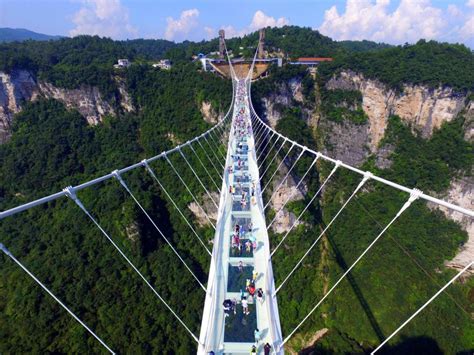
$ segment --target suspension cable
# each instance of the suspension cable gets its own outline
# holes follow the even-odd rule
[[[401,208],[395,216],[379,234],[369,245],[362,253],[346,271],[336,282],[331,288],[312,309],[308,314],[296,327],[285,339],[282,344],[283,346],[291,337],[319,306],[331,293],[345,277],[355,266],[371,248],[380,238],[384,233],[398,218],[415,200],[419,198],[421,191],[416,189],[413,189],[408,200]]]
[[[270,203],[274,195],[281,187],[285,181],[286,181],[294,167],[295,167],[297,163],[305,152],[306,150],[307,149],[303,149],[300,153],[299,155],[288,171],[287,173],[278,186],[273,192],[270,197],[267,203],[264,207],[263,210],[265,211],[268,206]]]
[[[261,145],[264,140],[268,135],[270,132],[271,134],[271,130],[267,129],[266,131],[262,131],[262,134],[259,134],[256,139],[256,143],[259,147]]]
[[[281,138],[278,134],[277,137],[275,141],[273,143],[269,150],[268,150],[266,154],[265,153],[264,151],[261,152],[259,157],[257,157],[257,163],[263,155],[263,158],[258,167],[259,171],[268,156],[270,155],[270,153],[274,148],[276,144],[280,139]]]
[[[195,341],[199,343],[198,339],[191,331],[181,319],[154,288],[150,283],[138,269],[130,260],[125,254],[117,245],[108,234],[97,221],[89,212],[77,196],[75,190],[72,186],[65,188],[64,190],[67,196],[73,200],[76,204],[89,218],[109,241],[127,262],[133,269],[142,279],[146,284],[175,317],[188,332]]]
[[[351,200],[356,194],[363,186],[372,175],[370,172],[367,172],[356,188],[342,206],[336,214],[326,226],[324,229],[308,249],[295,266],[280,285],[275,292],[275,294],[278,292],[291,276],[301,264],[306,257],[325,233],[340,214],[345,208]]]
[[[194,169],[191,165],[188,160],[183,153],[181,149],[178,150],[188,166],[191,170],[198,181],[205,191],[208,196],[211,200],[216,208],[217,209],[218,209],[218,205],[217,204],[206,187],[205,186]]]
[[[0,245],[0,249],[11,259],[19,266],[39,285],[63,308],[95,338],[112,354],[116,353],[92,330],[77,316],[59,299],[32,273],[17,259],[13,255],[1,242]]]
[[[282,244],[289,234],[299,221],[303,214],[312,203],[322,190],[323,188],[338,168],[340,164],[336,164],[332,170],[323,183],[307,204],[304,209],[299,215],[285,235],[273,251],[271,252],[270,256],[271,258]]]
[[[279,148],[274,155],[272,159],[271,159],[263,173],[260,175],[259,180],[261,181],[263,177],[266,173],[270,167],[273,162],[276,158],[281,150],[288,140],[284,138],[282,143]],[[263,162],[262,160],[262,164],[263,166]],[[260,170],[260,167],[259,168]]]
[[[216,228],[214,224],[211,220],[207,213],[202,206],[197,200],[197,199],[186,183],[177,170],[172,163],[168,156],[165,156],[165,158],[168,163],[177,176],[193,199],[194,201],[198,206],[204,214],[209,222],[213,227],[214,229]]]
[[[220,159],[217,155],[215,151],[215,147],[214,150],[205,136],[204,139],[208,145],[211,150],[212,153],[216,159],[217,163],[218,162],[222,169],[223,171],[225,168],[223,164],[222,164]]]
[[[203,168],[204,172],[205,170],[210,179],[213,183],[217,189],[220,194],[220,189],[212,176],[209,172],[209,169],[207,168],[206,167],[199,156],[196,152],[194,148],[193,148],[191,144],[189,147],[193,152],[196,157]]]
[[[273,138],[275,134],[273,131],[271,136],[267,141],[265,145],[264,145],[262,149],[260,149],[260,154],[257,155],[260,155],[265,151],[265,149],[269,144]],[[257,162],[258,160],[258,156],[257,157]]]
[[[264,125],[262,124],[260,129],[259,130],[256,135],[256,140],[259,141],[259,145],[261,141],[260,141],[262,137],[263,137],[266,132],[272,131],[272,130],[268,128]]]
[[[212,142],[215,149],[222,159],[225,161],[226,159],[225,155],[221,152],[220,147],[220,140],[219,136],[214,135],[214,140],[211,139],[211,133],[210,136],[209,134],[210,138],[209,140]]]
[[[294,195],[294,192],[290,194],[282,205],[275,214],[274,218],[272,220],[267,226],[267,230],[269,229],[276,219],[279,214]],[[300,185],[304,180],[304,179],[314,165],[315,165],[319,158],[319,154],[312,162],[309,167],[306,171],[301,179],[300,179],[295,188],[295,192],[299,190],[298,189]]]
[[[206,288],[204,286],[179,254],[156,224],[154,221],[141,204],[134,195],[117,170],[113,171],[114,177],[115,177],[132,198],[148,219],[163,238],[167,243],[175,254],[199,284],[204,291],[207,292]]]
[[[388,337],[373,351],[372,350],[371,354],[375,354],[379,350],[403,328],[414,318],[425,308],[435,299],[448,287],[456,280],[465,272],[474,265],[474,261],[472,261],[461,270],[452,278],[422,306],[412,315],[401,325]]]
[[[282,165],[283,165],[285,160],[288,156],[294,147],[296,145],[292,144],[290,148],[287,152],[286,154],[277,167],[277,168],[273,173],[269,180],[262,190],[260,194],[263,196],[263,194],[266,189],[272,181],[273,179],[273,178],[280,169]]]
[[[206,150],[201,143],[199,139],[198,141],[197,141],[202,150],[204,151],[205,155],[213,167],[214,169],[217,173],[220,178],[222,178],[222,176],[221,174],[214,164],[213,160],[211,159]]]
[[[178,212],[192,231],[193,233],[198,239],[207,252],[208,254],[212,256],[212,254],[209,250],[205,244],[186,217],[179,207],[172,198],[171,196],[160,181],[157,176],[149,165],[145,159],[141,162],[148,172],[157,183],[162,191],[163,191]]]

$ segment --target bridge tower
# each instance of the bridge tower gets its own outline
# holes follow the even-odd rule
[[[223,59],[224,58],[225,50],[225,32],[222,28],[220,31],[219,29],[219,57]]]
[[[265,33],[265,29],[263,28],[259,30],[259,36],[258,53],[258,58],[264,58],[264,51]]]

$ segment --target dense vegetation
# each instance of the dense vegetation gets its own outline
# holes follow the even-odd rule
[[[417,44],[392,47],[381,50],[350,54],[337,57],[332,63],[326,63],[320,67],[320,72],[323,77],[344,69],[348,69],[362,73],[368,78],[377,79],[396,89],[402,89],[403,83],[424,84],[433,88],[440,86],[448,86],[457,91],[474,91],[474,55],[470,49],[460,44],[451,44],[420,40]]]
[[[382,49],[389,48],[393,46],[383,43],[378,43],[366,40],[359,41],[345,40],[344,41],[340,41],[337,43],[343,46],[343,47],[352,52],[362,52]]]
[[[72,38],[66,38],[55,41],[31,41],[16,43],[0,44],[0,70],[9,72],[15,69],[27,69],[40,78],[50,82],[57,86],[71,89],[86,85],[96,86],[109,100],[117,97],[117,85],[113,76],[118,73],[113,66],[119,58],[127,58],[132,61],[144,61],[156,59],[162,56],[174,43],[163,40],[144,40],[116,41],[96,36],[79,36]]]
[[[346,120],[359,124],[363,124],[367,122],[367,117],[362,108],[362,95],[359,91],[351,90],[328,90],[321,87],[321,110],[325,117],[326,118],[332,121],[339,122]]]
[[[452,259],[458,249],[468,238],[458,225],[426,207],[425,202],[416,202],[387,232],[357,266],[310,318],[289,344],[294,351],[312,345],[309,341],[318,329],[329,328],[328,333],[313,347],[307,348],[304,353],[368,353],[443,285],[455,272],[444,267],[445,261]],[[376,183],[369,183],[346,208],[280,292],[278,298],[283,334],[288,334],[357,258],[402,206],[408,195]],[[399,61],[410,52],[416,52],[417,56],[409,59],[409,63],[423,67],[418,83],[431,84],[431,78],[438,76],[441,84],[452,85],[459,90],[467,81],[460,73],[472,67],[472,53],[466,53],[465,47],[421,42],[415,45],[378,50],[374,52],[337,57],[335,64],[320,66],[316,95],[321,120],[350,121],[360,124],[368,121],[361,107],[362,97],[359,91],[324,89],[326,80],[343,68],[364,71],[356,60],[352,65],[351,57],[366,58],[366,67],[372,70],[373,76],[390,84],[408,82],[409,68]],[[362,168],[407,186],[415,186],[429,193],[445,191],[452,178],[472,174],[474,146],[464,139],[466,120],[461,116],[437,129],[428,140],[396,117],[391,117],[382,146],[391,151],[392,166],[384,170],[377,168],[371,156]],[[381,352],[398,354],[413,353],[454,354],[472,351],[474,332],[472,321],[474,280],[453,286],[407,327]],[[323,198],[315,200],[303,218],[307,224],[296,227],[273,258],[275,281],[278,286],[335,214],[360,180],[360,175],[340,170],[327,185]],[[283,90],[289,83],[310,76],[291,67],[271,71],[273,75],[252,85],[254,105],[264,114],[262,99],[275,103],[283,99],[274,95],[289,95],[290,105],[273,104],[280,115],[276,130],[308,146],[322,150],[310,134],[303,112],[308,105],[292,99],[292,92]],[[334,165],[322,162],[316,171],[311,172],[307,181],[309,191],[304,199],[290,204],[289,209],[297,216],[309,201],[318,185],[327,175]],[[428,62],[449,61],[460,64],[457,68],[433,68],[428,74]],[[308,165],[307,160],[297,164],[295,178],[301,177]],[[274,249],[284,234],[272,233],[271,244]],[[281,158],[289,151],[286,146],[280,153]],[[269,210],[266,217],[273,218],[275,211]],[[279,164],[274,162],[270,168],[270,174]],[[371,58],[376,58],[373,68]],[[434,47],[430,53],[426,47]]]
[[[329,333],[315,350],[325,353],[364,353],[377,345],[450,278],[454,272],[443,267],[444,261],[452,258],[459,246],[467,240],[466,233],[439,212],[430,211],[423,202],[416,202],[390,229],[310,319],[291,343],[292,349],[301,349],[316,330],[329,327]],[[409,196],[377,183],[369,183],[345,209],[279,294],[280,317],[284,334],[288,334],[336,281],[398,211]],[[396,118],[392,118],[387,140],[396,147],[393,164],[388,170],[378,171],[368,162],[366,168],[400,183],[429,190],[444,190],[452,177],[461,171],[472,168],[473,147],[462,139],[462,118],[446,124],[427,141],[417,137]],[[469,298],[473,285],[472,279],[468,285],[457,284],[451,288],[402,332],[396,346],[384,348],[386,353],[404,353],[418,349],[438,349],[438,353],[452,354],[471,349],[474,332],[470,315],[473,305]],[[273,259],[275,281],[278,286],[348,197],[360,180],[360,175],[339,170],[327,186],[322,200],[316,199],[303,219],[307,223],[298,227],[291,233]],[[277,130],[308,146],[316,148],[314,140],[308,136],[309,129],[298,116],[284,113],[277,125]],[[307,180],[309,191],[303,200],[291,203],[289,209],[297,216],[313,195],[317,184],[317,172],[312,172]],[[332,167],[331,163],[321,163],[318,170],[322,181]],[[302,176],[308,165],[308,159],[297,164],[296,176]],[[271,238],[273,248],[281,240],[283,234],[272,233]],[[448,141],[450,145],[445,154],[440,151]],[[442,172],[433,168],[433,164],[446,168]],[[439,319],[443,319],[445,326],[439,327]],[[286,147],[279,155],[283,156],[288,151]],[[273,217],[274,212],[269,211],[268,217]]]
[[[216,110],[224,109],[230,101],[230,82],[199,73],[194,65],[185,65],[168,72],[153,71],[148,67],[137,66],[126,73],[134,103],[140,107],[139,114],[107,118],[101,125],[92,127],[75,111],[66,110],[61,103],[51,100],[26,104],[22,112],[15,118],[12,139],[0,148],[0,210],[56,191],[70,184],[76,184],[140,160],[175,144],[172,140],[185,141],[208,128],[199,111],[203,98],[216,104]],[[2,221],[0,227],[3,243],[115,350],[124,353],[132,352],[193,353],[195,348],[193,341],[174,318],[87,218],[70,200],[62,199]],[[80,192],[79,197],[105,229],[196,334],[199,330],[204,293],[143,214],[139,210],[117,181],[109,181]],[[0,353],[67,353],[99,353],[104,349],[12,262],[2,254],[0,261],[3,271],[0,280],[0,331],[3,340],[0,344]],[[201,281],[206,282],[209,265],[208,255],[163,193],[142,168],[122,175],[133,192]],[[192,200],[165,161],[159,161],[151,164],[159,179],[190,220],[194,218],[187,206]],[[169,157],[193,190],[200,200],[205,195],[180,156],[175,154]],[[212,184],[191,151],[184,151],[206,185],[212,190]],[[211,228],[195,226],[198,234],[206,241],[212,238]],[[197,146],[197,154],[205,161],[204,151]],[[211,176],[218,180],[218,172],[210,171]]]
[[[217,50],[217,41],[172,43],[167,41],[144,40],[117,42],[90,36],[43,43],[31,42],[0,45],[0,70],[26,69],[58,86],[76,88],[81,85],[96,85],[112,102],[118,93],[114,76],[122,76],[138,112],[106,118],[102,124],[91,128],[80,114],[51,99],[26,104],[14,120],[12,140],[0,148],[0,210],[37,198],[148,157],[188,139],[208,128],[199,110],[204,99],[222,114],[230,102],[230,83],[200,71],[188,60],[192,54]],[[70,200],[62,199],[2,221],[0,228],[1,241],[89,325],[120,353],[195,353],[195,343],[90,222]],[[453,275],[443,265],[466,239],[466,233],[440,213],[429,210],[423,202],[416,202],[396,223],[296,335],[289,345],[299,350],[316,331],[326,326],[330,330],[313,350],[323,353],[361,353],[371,350]],[[403,82],[450,85],[461,91],[472,87],[472,55],[461,46],[422,42],[412,46],[387,48],[369,43],[338,43],[311,30],[288,26],[267,31],[267,42],[273,50],[281,49],[291,57],[314,55],[336,56],[336,62],[319,67],[323,81],[341,69],[352,69],[396,87]],[[371,183],[353,200],[277,297],[284,336],[290,332],[399,209],[408,196],[377,184]],[[115,180],[81,191],[79,196],[113,238],[196,334],[199,328],[204,294],[142,213]],[[16,265],[2,255],[0,283],[0,352],[97,353],[104,349],[32,282]],[[463,139],[463,117],[444,125],[425,140],[395,117],[391,117],[383,145],[393,146],[392,166],[384,171],[376,168],[371,157],[363,167],[397,182],[429,191],[444,191],[453,177],[471,172],[474,147]],[[254,84],[254,104],[260,111],[263,98],[289,90],[289,82],[295,79],[302,84],[303,101],[277,107],[281,114],[276,129],[289,137],[317,150],[318,144],[302,117],[314,109],[320,109],[324,120],[363,122],[367,119],[360,109],[361,96],[359,92],[315,90],[315,80],[301,67],[271,68],[270,77]],[[402,332],[384,351],[398,353],[413,352],[421,344],[432,353],[453,353],[472,350],[474,331],[472,323],[474,283],[472,279],[463,285],[454,285]],[[339,171],[326,187],[323,199],[316,198],[299,225],[274,257],[275,281],[279,284],[333,216],[361,178],[355,174]],[[203,283],[210,264],[206,253],[162,192],[142,168],[124,175],[124,179]],[[192,199],[163,160],[151,165],[189,219],[194,219],[187,207]],[[289,210],[297,215],[315,193],[333,165],[321,162],[308,173],[306,198],[290,203]],[[179,155],[172,155],[171,160],[201,200],[204,194]],[[242,45],[251,53],[258,37],[256,33],[228,41],[228,47],[237,52]],[[154,70],[146,63],[163,55],[176,61],[171,72]],[[302,175],[314,159],[306,152],[293,171],[297,177]],[[116,72],[112,66],[120,56],[136,62],[130,69]],[[193,165],[208,188],[214,186],[194,159]],[[206,241],[212,237],[212,229],[202,226],[197,231]],[[278,162],[274,161],[263,181],[267,183]],[[271,233],[272,248],[283,234]],[[290,160],[297,158],[298,149],[289,153]],[[289,151],[289,144],[281,152],[281,157]],[[216,170],[209,173],[218,180]]]
[[[414,135],[411,131],[397,116],[390,118],[388,127],[383,144],[392,145],[395,149],[392,156],[393,162],[391,170],[385,173],[389,178],[407,186],[416,186],[422,190],[440,192],[447,189],[453,176],[471,175],[474,162],[474,144],[464,140],[464,133],[463,126],[465,119],[461,116],[451,122],[444,123],[441,129],[435,131],[430,139],[423,139],[420,134]]]

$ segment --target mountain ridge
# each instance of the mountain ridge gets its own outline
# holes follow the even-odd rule
[[[4,27],[0,29],[0,43],[6,43],[18,41],[24,41],[29,40],[40,41],[57,40],[65,37],[66,36],[55,35],[51,35],[35,32],[27,29],[21,28],[14,28]]]

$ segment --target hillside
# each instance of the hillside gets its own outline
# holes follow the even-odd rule
[[[19,42],[28,40],[39,41],[57,40],[58,39],[63,38],[63,36],[48,35],[35,32],[26,29],[14,28],[0,28],[0,42],[13,42],[17,41]]]
[[[212,74],[201,72],[198,64],[189,62],[192,54],[217,50],[217,40],[177,43],[161,40],[115,41],[99,37],[82,36],[47,42],[8,43],[0,45],[0,107],[6,135],[0,146],[0,211],[147,158],[201,133],[226,112],[232,93],[230,82]],[[337,42],[308,28],[289,26],[267,30],[267,49],[293,57],[318,55],[335,57],[334,63],[322,65],[316,77],[298,66],[271,67],[268,77],[252,84],[252,100],[260,115],[280,132],[316,150],[402,184],[460,203],[473,200],[473,54],[463,46],[421,41],[415,45],[388,47],[370,42]],[[64,199],[5,220],[0,225],[1,241],[82,318],[121,353],[195,353],[195,344],[124,262],[73,203]],[[470,242],[472,221],[461,219],[418,201],[298,332],[286,350],[308,353],[368,353],[454,274],[446,265]],[[278,297],[283,334],[288,334],[404,203],[405,196],[372,182],[346,209],[335,227],[331,228]],[[193,332],[198,333],[205,295],[117,182],[113,181],[81,192],[81,198],[99,218],[100,222],[183,318]],[[11,262],[0,255],[0,299],[0,353],[98,353],[103,349]],[[474,278],[455,284],[383,350],[387,353],[470,353],[473,344]],[[273,258],[275,280],[278,285],[359,182],[354,174],[338,172],[310,207],[310,211]],[[203,283],[207,279],[209,260],[165,195],[145,172],[136,170],[124,177]],[[328,174],[332,166],[318,163],[308,176],[304,193],[294,199],[270,232],[272,248],[280,241],[292,218],[300,212]],[[214,233],[191,208],[192,199],[163,161],[153,166],[165,186],[207,241]],[[255,47],[257,32],[228,41],[229,48]],[[172,159],[193,190],[201,188],[181,159]],[[163,57],[174,59],[171,71],[152,69],[150,62]],[[293,171],[290,189],[312,161],[306,155]],[[129,58],[134,64],[127,69],[113,69],[118,58]],[[200,176],[207,176],[196,160],[192,161]],[[267,215],[272,217],[278,201],[273,201]],[[314,336],[326,328],[325,335],[315,343]],[[277,179],[287,173],[284,166]],[[205,202],[204,193],[196,197]]]
[[[472,79],[460,72],[472,70],[473,56],[464,46],[421,42],[415,45],[390,48],[371,52],[341,56],[333,63],[322,66],[315,81],[308,72],[294,67],[274,69],[269,77],[253,84],[253,100],[261,115],[281,133],[330,156],[371,171],[406,186],[416,186],[426,192],[450,197],[452,202],[471,208],[469,203],[474,197],[473,165],[474,161]],[[432,206],[420,203],[383,238],[363,261],[309,320],[287,349],[304,353],[365,353],[388,334],[443,284],[453,272],[444,265],[468,245],[465,258],[469,259],[474,240],[474,225],[470,219],[434,211]],[[340,218],[306,259],[304,265],[280,293],[279,304],[283,333],[291,331],[373,238],[402,202],[400,195],[373,183],[355,202],[346,208]],[[466,285],[459,284],[452,288],[424,314],[414,321],[386,353],[415,353],[419,351],[450,354],[462,353],[472,348],[473,332],[471,315],[473,284],[472,277]],[[301,226],[282,244],[285,251],[273,256],[276,283],[280,283],[355,187],[357,179],[352,173],[339,173],[325,189],[322,198],[313,203],[305,220],[312,228]],[[283,217],[279,218],[273,228],[274,243],[278,243],[295,218],[308,201],[308,197],[296,196]],[[321,163],[316,175],[306,180],[311,197],[332,167]],[[302,162],[297,167],[294,182],[303,174],[309,162]],[[409,76],[410,68],[417,68],[417,76]],[[325,334],[314,344],[314,334]],[[450,327],[439,327],[439,318]],[[272,219],[274,211],[269,211],[268,218]],[[458,63],[453,68],[447,63]],[[276,196],[273,205],[279,205]],[[278,195],[285,194],[283,187]]]

